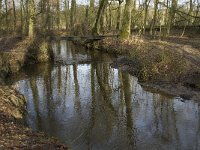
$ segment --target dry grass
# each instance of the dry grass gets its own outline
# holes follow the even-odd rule
[[[137,74],[140,79],[146,81],[166,81],[164,82],[176,81],[180,80],[183,76],[187,76],[188,72],[191,71],[190,66],[194,64],[192,64],[188,62],[183,54],[178,51],[177,47],[173,46],[169,46],[169,43],[164,41],[154,41],[150,42],[138,37],[131,38],[133,39],[122,41],[123,40],[113,39],[108,39],[101,41],[97,44],[95,46],[108,52],[122,54],[122,55],[126,55],[133,60],[137,60],[139,66],[140,66]]]

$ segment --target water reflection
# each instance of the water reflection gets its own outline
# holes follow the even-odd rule
[[[112,62],[111,59],[110,55],[105,54],[98,51],[91,51],[87,50],[83,47],[78,47],[71,43],[72,42],[61,41],[59,42],[55,42],[51,45],[53,45],[53,50],[56,62],[61,62],[65,64],[72,64],[96,62],[103,62],[101,61],[108,62]]]
[[[33,69],[34,75],[30,70],[27,78],[16,82],[18,90],[26,96],[28,100],[27,107],[28,110],[27,121],[30,127],[36,130],[42,130],[49,134],[57,137],[62,141],[72,146],[73,149],[151,149],[199,149],[200,138],[199,137],[199,114],[200,112],[199,105],[193,101],[187,101],[183,102],[178,98],[171,98],[161,95],[145,91],[138,83],[136,78],[126,73],[122,73],[116,69],[111,68],[109,63],[94,62],[89,64],[75,64],[63,66],[56,66],[46,65],[39,69]],[[78,52],[72,49],[70,51],[66,49],[68,42],[64,42],[59,46],[61,50],[55,51],[66,60],[69,58],[75,60]],[[84,52],[85,57],[93,59],[99,55],[88,52]],[[64,48],[68,54],[63,55]]]

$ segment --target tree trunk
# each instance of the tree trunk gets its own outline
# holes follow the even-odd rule
[[[20,13],[21,27],[21,33],[20,33],[23,38],[24,30],[24,23],[23,10],[23,0],[20,0]]]
[[[50,12],[51,14],[50,10],[51,12],[50,5],[50,4],[49,0],[47,0],[47,16],[46,21],[47,31],[49,32],[51,29],[51,17]]]
[[[154,28],[156,23],[157,17],[158,4],[159,0],[154,0],[154,13],[153,17],[150,28],[150,34],[153,35],[154,34],[153,31]]]
[[[108,11],[106,7],[106,6],[105,4],[100,20],[99,33],[99,35],[101,31],[103,34],[104,34],[106,30],[106,27],[108,27],[108,23],[109,19],[108,14],[109,16]]]
[[[94,35],[99,35],[100,24],[100,20],[103,13],[105,9],[106,3],[107,5],[108,0],[101,0],[100,3],[100,4],[97,14],[95,24],[93,28],[92,33]]]
[[[73,35],[75,25],[75,21],[76,9],[76,0],[72,0],[71,3],[71,10],[70,23],[71,32]]]
[[[189,16],[193,15],[193,2],[194,1],[190,0],[190,5],[188,15],[189,15],[188,19],[188,23],[186,24],[191,25],[192,25],[193,19],[193,18]]]
[[[59,31],[60,27],[60,0],[57,0],[56,7],[56,22],[57,28]]]
[[[2,29],[2,0],[0,0],[0,33]]]
[[[25,34],[28,35],[29,27],[29,14],[28,10],[29,8],[29,4],[28,0],[25,0],[25,6],[23,5],[24,14],[25,20]]]
[[[167,35],[171,34],[170,33],[171,26],[174,24],[175,12],[175,11],[177,7],[177,0],[172,0],[172,2],[169,12],[169,18],[168,16],[169,20],[168,18],[167,31]]]
[[[146,26],[147,22],[148,10],[150,2],[150,0],[145,0],[145,9],[144,16],[143,29],[143,34],[145,34]]]
[[[40,4],[41,2],[40,6],[41,4],[40,9],[42,17],[42,25],[40,26],[41,28],[41,32],[44,32],[45,34],[46,28],[46,16],[45,16],[47,11],[46,7],[47,5],[47,1],[45,0],[40,0]]]
[[[90,0],[89,8],[88,13],[88,24],[90,27],[94,25],[94,23],[95,17],[94,19],[95,7],[94,9],[95,5],[95,1],[94,0]]]
[[[16,17],[16,13],[15,2],[16,1],[12,0],[13,6],[13,22],[14,32],[16,28],[16,19],[17,21]]]
[[[35,4],[34,0],[29,0],[29,6],[28,4],[29,8],[28,6],[29,11],[28,9],[29,13],[29,30],[28,35],[29,37],[33,37],[35,33],[35,25],[36,21],[35,23],[36,19],[35,8]]]
[[[85,13],[85,23],[88,24],[89,24],[89,6],[86,6]]]
[[[109,15],[109,19],[108,26],[109,32],[112,28],[112,8],[111,4],[112,6],[111,1],[108,8],[109,10],[108,11]]]
[[[65,0],[64,2],[64,6],[65,12],[64,11],[65,17],[65,28],[67,31],[68,27],[68,19],[69,5],[69,0]]]
[[[5,0],[5,7],[6,11],[5,9],[6,13],[5,15],[6,17],[6,31],[8,32],[9,27],[8,16],[8,7],[7,0]]]
[[[122,0],[118,0],[119,2],[118,10],[117,23],[116,29],[119,30],[121,29],[121,25],[122,11],[122,6],[121,6],[123,1]]]
[[[193,25],[199,25],[200,23],[200,19],[197,18],[198,15],[200,11],[200,5],[199,0],[196,0],[197,6],[196,7],[195,14],[195,18],[193,22]]]
[[[122,26],[122,30],[120,34],[120,38],[124,39],[128,39],[131,33],[131,17],[132,19],[131,14],[133,7],[133,1],[131,0],[126,0],[126,2],[124,12]]]
[[[184,28],[182,32],[181,37],[184,35],[185,31],[187,26],[192,24],[192,19],[194,18],[191,17],[193,10],[193,4],[192,0],[190,0],[190,2],[189,6],[190,4],[189,9],[187,17],[187,20],[185,24]]]

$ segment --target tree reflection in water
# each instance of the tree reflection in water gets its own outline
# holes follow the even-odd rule
[[[98,61],[85,64],[77,64],[61,66],[43,65],[35,66],[35,69],[25,70],[28,77],[22,77],[16,82],[19,91],[26,96],[28,101],[27,106],[28,113],[27,116],[27,122],[33,129],[46,131],[49,134],[57,137],[62,141],[70,145],[75,149],[199,149],[199,124],[199,114],[200,112],[198,103],[192,101],[182,101],[178,98],[173,98],[158,94],[145,91],[138,83],[136,78],[126,73],[122,73],[116,69],[111,68],[109,63]],[[108,60],[108,56],[99,58],[105,54],[99,54],[99,52],[90,52],[72,47],[70,43],[62,42],[57,46],[60,50],[55,52],[65,59],[70,59],[76,62],[79,56],[83,58],[89,58],[93,60],[106,58]]]

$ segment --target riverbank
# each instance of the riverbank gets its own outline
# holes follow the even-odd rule
[[[32,131],[31,129],[24,126],[21,122],[23,115],[25,111],[25,105],[26,101],[23,95],[17,92],[14,87],[6,86],[4,84],[6,77],[15,73],[16,73],[23,67],[30,64],[46,62],[53,59],[52,52],[51,48],[46,40],[41,38],[28,38],[22,39],[19,37],[0,38],[0,42],[0,149],[68,149],[65,145],[60,144],[57,140],[51,137],[46,136],[44,133]]]
[[[41,63],[46,62],[52,59],[53,59],[53,53],[51,47],[50,48],[48,42],[46,39],[39,37],[29,38],[27,37],[23,39],[20,37],[8,37],[4,38],[1,38],[0,41],[0,81],[3,82],[3,81],[6,77],[19,71],[22,67],[30,64]]]
[[[109,38],[95,42],[88,43],[84,41],[73,41],[77,44],[80,44],[90,49],[94,48],[98,50],[107,52],[112,54],[116,54],[118,58],[112,65],[114,67],[138,77],[141,84],[149,89],[154,89],[154,91],[163,92],[174,95],[175,96],[179,96],[185,99],[191,99],[199,101],[200,99],[200,38],[182,37],[184,38],[176,37],[171,37],[160,40],[161,39],[146,37],[134,37],[130,40],[122,40],[115,38]]]
[[[23,117],[23,115],[25,107],[24,108],[26,101],[24,97],[24,96],[17,92],[14,88],[6,86],[0,86],[0,149],[53,149],[67,149],[67,147],[59,143],[57,140],[47,136],[44,134],[45,133],[32,131],[31,129],[24,126],[20,123],[20,121]]]

